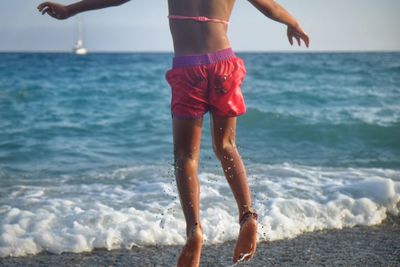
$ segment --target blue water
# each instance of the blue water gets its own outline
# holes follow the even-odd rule
[[[101,168],[111,168],[145,162],[151,164],[155,162],[166,164],[171,161],[171,126],[169,108],[170,92],[163,75],[170,64],[171,54],[91,54],[83,58],[67,54],[1,54],[0,59],[0,169],[11,176],[15,173],[76,173]],[[273,54],[239,54],[246,62],[248,73],[243,88],[248,110],[247,114],[239,119],[238,140],[244,158],[256,163],[271,163],[288,162],[317,166],[389,167],[400,168],[400,54],[394,53]],[[203,145],[205,154],[211,157],[209,131],[205,129]]]
[[[45,203],[53,202],[64,207],[67,200],[84,211],[94,207],[79,204],[85,201],[104,205],[120,212],[124,205],[134,206],[136,210],[148,210],[150,206],[133,204],[131,196],[121,197],[117,190],[131,188],[138,200],[145,198],[159,201],[167,194],[170,202],[159,202],[166,204],[177,203],[172,172],[172,147],[170,105],[170,90],[164,78],[165,71],[169,68],[172,54],[90,54],[82,57],[69,54],[47,54],[13,53],[0,55],[0,189],[0,234],[8,231],[6,225],[18,224],[16,211],[41,209]],[[239,53],[247,67],[247,76],[242,87],[248,110],[247,114],[238,119],[237,144],[248,169],[250,181],[272,181],[276,178],[330,177],[322,196],[332,199],[336,197],[330,194],[339,179],[343,185],[348,181],[358,182],[362,179],[376,178],[395,183],[392,195],[395,206],[400,195],[400,86],[400,53]],[[208,116],[205,116],[200,171],[207,181],[215,179],[223,181],[222,174],[212,154]],[[318,197],[311,194],[315,189],[312,182],[307,190],[300,186],[286,189],[289,195],[317,201]],[[257,199],[260,209],[271,210],[275,204],[269,201],[280,193],[275,191]],[[16,244],[0,240],[0,255],[24,255],[7,249]],[[73,244],[53,250],[58,251],[81,251]],[[38,237],[25,231],[24,236],[40,247]],[[137,186],[152,182],[163,185],[139,190]],[[168,244],[180,243],[184,238],[172,237]],[[61,213],[53,213],[60,223],[66,225]],[[225,197],[232,197],[225,190],[221,183],[220,192]],[[178,203],[174,216],[181,216]],[[155,234],[155,242],[162,242],[160,235]],[[30,216],[17,213],[20,220]],[[355,198],[354,192],[342,189]],[[367,198],[375,200],[372,192]],[[231,235],[218,240],[229,240]],[[107,196],[107,189],[113,192]]]

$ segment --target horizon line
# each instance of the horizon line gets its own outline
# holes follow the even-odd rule
[[[235,50],[235,53],[399,53],[400,49],[398,50],[358,50],[354,49],[344,50],[337,49],[339,50]],[[171,54],[175,53],[171,50],[95,50],[91,51],[89,50],[88,54],[114,53],[115,54],[140,53],[144,53],[151,54],[149,53],[160,54]],[[0,50],[0,53],[4,54],[7,53],[64,53],[69,54],[69,53],[73,54],[72,50]]]

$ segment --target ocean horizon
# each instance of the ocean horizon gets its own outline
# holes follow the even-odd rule
[[[322,53],[331,54],[346,54],[350,53],[357,54],[362,53],[366,54],[375,53],[379,53],[383,54],[390,53],[400,53],[400,50],[373,50],[375,49],[367,50],[356,49],[352,50],[314,50],[310,49],[304,50],[255,50],[236,50],[235,48],[234,52],[241,54],[266,54],[273,53],[296,54],[318,54]],[[173,50],[109,50],[93,50],[89,49],[87,54],[174,54]],[[36,54],[50,53],[48,54],[57,53],[61,53],[72,54],[74,50],[70,49],[58,49],[56,50],[0,50],[0,54],[15,54],[22,53]]]

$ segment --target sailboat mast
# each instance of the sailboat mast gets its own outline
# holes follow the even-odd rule
[[[83,24],[82,17],[79,17],[78,20],[78,41],[79,39],[82,44],[83,44]]]

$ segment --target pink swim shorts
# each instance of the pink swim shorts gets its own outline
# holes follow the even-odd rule
[[[172,90],[171,109],[173,118],[192,119],[201,118],[208,110],[214,115],[225,117],[233,117],[241,115],[245,113],[246,109],[243,96],[241,90],[241,85],[244,79],[246,72],[242,59],[236,57],[231,48],[204,55],[180,56],[173,58],[173,68],[166,73],[166,78]]]

